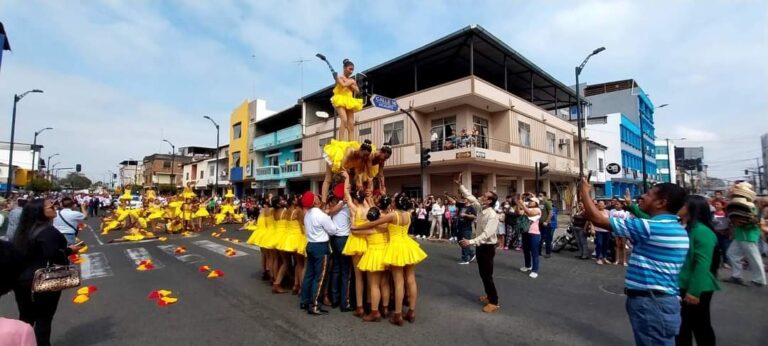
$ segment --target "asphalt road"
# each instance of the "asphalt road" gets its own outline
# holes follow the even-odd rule
[[[119,235],[99,236],[87,229],[81,237],[89,244],[85,284],[99,288],[84,305],[73,304],[75,290],[68,290],[63,294],[54,323],[52,342],[57,345],[282,345],[310,344],[333,345],[345,344],[410,345],[508,344],[523,345],[629,345],[633,343],[632,334],[624,309],[624,298],[621,294],[624,267],[595,265],[592,261],[579,261],[568,251],[543,260],[538,279],[531,279],[517,270],[522,264],[522,254],[512,251],[500,251],[496,256],[495,279],[500,295],[501,310],[494,314],[482,313],[477,297],[483,293],[476,265],[458,265],[459,249],[455,244],[422,243],[430,257],[416,269],[419,293],[417,322],[399,328],[388,323],[363,323],[352,315],[334,310],[327,316],[310,316],[299,310],[297,296],[271,294],[270,287],[260,280],[260,255],[257,249],[211,237],[211,229],[193,237],[171,236],[165,241],[111,244],[107,241]],[[723,289],[715,295],[712,308],[713,323],[720,345],[760,345],[767,339],[768,290],[723,284]],[[168,288],[179,301],[173,305],[160,307],[147,298],[150,291]],[[0,315],[16,318],[17,311],[12,293],[0,298]],[[157,268],[151,271],[137,272],[135,259],[150,256]],[[197,270],[201,264],[224,271],[222,278],[209,279]],[[229,231],[222,236],[245,241],[249,233],[228,227]],[[229,257],[222,252],[225,247],[234,247],[239,256]],[[186,256],[173,255],[175,246],[186,246]],[[96,219],[90,223],[97,229]]]

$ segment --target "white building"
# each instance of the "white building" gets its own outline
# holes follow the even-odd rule
[[[655,140],[656,152],[657,173],[660,177],[661,181],[666,182],[677,183],[677,179],[675,159],[675,148],[673,143],[668,140]]]
[[[182,177],[184,186],[193,181],[195,190],[202,191],[209,191],[216,183],[216,163],[217,159],[213,158],[202,158],[193,161],[182,166]],[[228,183],[229,185],[228,166],[229,145],[222,145],[218,151],[218,169],[219,173],[218,180],[218,190],[221,194]],[[210,195],[210,191],[206,194]]]
[[[605,191],[605,185],[609,175],[606,170],[607,163],[606,162],[606,153],[607,147],[592,140],[587,140],[587,150],[588,154],[587,159],[587,167],[590,175],[590,182],[594,188],[593,192],[595,197],[599,197],[606,196]]]
[[[129,184],[142,186],[144,182],[143,181],[143,164],[138,160],[131,159],[120,162],[117,176],[118,182],[122,186]]]

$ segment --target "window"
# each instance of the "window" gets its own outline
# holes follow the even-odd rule
[[[189,181],[188,180],[190,179],[189,176],[190,175],[188,171],[186,174],[185,172],[185,180]]]
[[[302,160],[302,151],[301,149],[297,149],[293,151],[293,162],[301,162]]]
[[[209,169],[209,176],[214,176],[215,172],[215,170],[214,172],[215,166],[210,166]]]
[[[550,153],[554,154],[555,152],[555,146],[556,138],[554,133],[548,132],[546,134],[547,151]]]
[[[473,122],[474,128],[477,132],[477,138],[475,139],[478,147],[484,148],[488,148],[488,141],[490,140],[488,136],[489,132],[488,124],[488,120],[484,118],[477,116],[473,116]]]
[[[363,128],[359,129],[359,136],[370,135],[372,133],[371,128]]]
[[[232,157],[232,166],[233,168],[238,167],[240,167],[241,163],[240,162],[241,155],[239,151],[237,152],[233,152]]]
[[[656,149],[656,153],[659,154],[668,154],[668,148],[665,146],[657,146]]]
[[[394,145],[403,144],[404,137],[403,134],[404,123],[401,119],[400,121],[392,122],[393,123],[384,124],[384,135],[385,143],[389,143],[390,145]]]
[[[278,166],[279,164],[279,157],[280,155],[279,150],[272,150],[265,156],[267,160],[268,166]]]
[[[604,159],[602,158],[598,158],[598,171],[600,172],[604,172]]]
[[[233,137],[234,139],[238,139],[241,138],[242,126],[239,122],[233,125]]]
[[[319,139],[319,146],[322,148],[330,141],[331,137],[326,137],[328,138],[323,138]]]
[[[200,173],[200,179],[203,179],[204,177],[204,175],[205,171],[203,170],[201,170]]]
[[[520,145],[528,147],[532,146],[531,145],[530,130],[530,125],[526,123],[522,122],[518,122],[518,128]]]
[[[437,151],[441,150],[445,147],[453,148],[454,147],[461,147],[468,146],[469,142],[468,133],[465,133],[465,137],[459,137],[462,136],[456,132],[456,116],[446,117],[432,120],[431,138],[432,148],[433,151]]]
[[[164,161],[163,162],[163,168],[170,168],[171,166],[171,161],[166,160]]]

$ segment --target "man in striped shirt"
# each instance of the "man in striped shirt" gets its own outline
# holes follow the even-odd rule
[[[610,218],[599,212],[590,195],[591,187],[585,178],[581,179],[579,194],[585,208],[585,217],[596,226],[611,230],[618,236],[626,237],[634,245],[625,279],[626,309],[633,329],[636,345],[673,345],[681,323],[677,279],[685,259],[689,245],[687,233],[679,223],[676,215],[686,202],[687,194],[681,187],[668,183],[657,184],[641,197],[638,204],[641,210],[649,215],[649,219],[628,219]]]

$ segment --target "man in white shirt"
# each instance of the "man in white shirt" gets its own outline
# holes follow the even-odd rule
[[[53,221],[53,226],[62,233],[67,240],[68,245],[72,245],[75,244],[78,224],[84,220],[85,218],[84,214],[79,211],[71,209],[76,205],[73,199],[69,197],[64,197],[61,201],[62,209],[58,211],[57,215]]]
[[[319,208],[321,204],[320,200],[313,192],[309,191],[302,196],[302,207],[309,209],[306,213],[304,219],[305,230],[308,242],[306,250],[306,261],[305,274],[302,287],[300,308],[307,310],[308,314],[313,315],[323,315],[328,313],[328,311],[321,309],[320,293],[327,268],[327,264],[329,255],[329,234],[335,234],[337,229],[331,218],[324,211]]]
[[[334,206],[330,208],[329,213],[336,228],[335,232],[330,234],[330,245],[332,250],[331,257],[331,266],[330,285],[332,308],[340,307],[340,311],[345,312],[353,310],[349,298],[349,290],[351,277],[350,272],[351,261],[350,257],[342,254],[350,233],[351,226],[350,211],[349,206],[343,201],[339,201]]]

